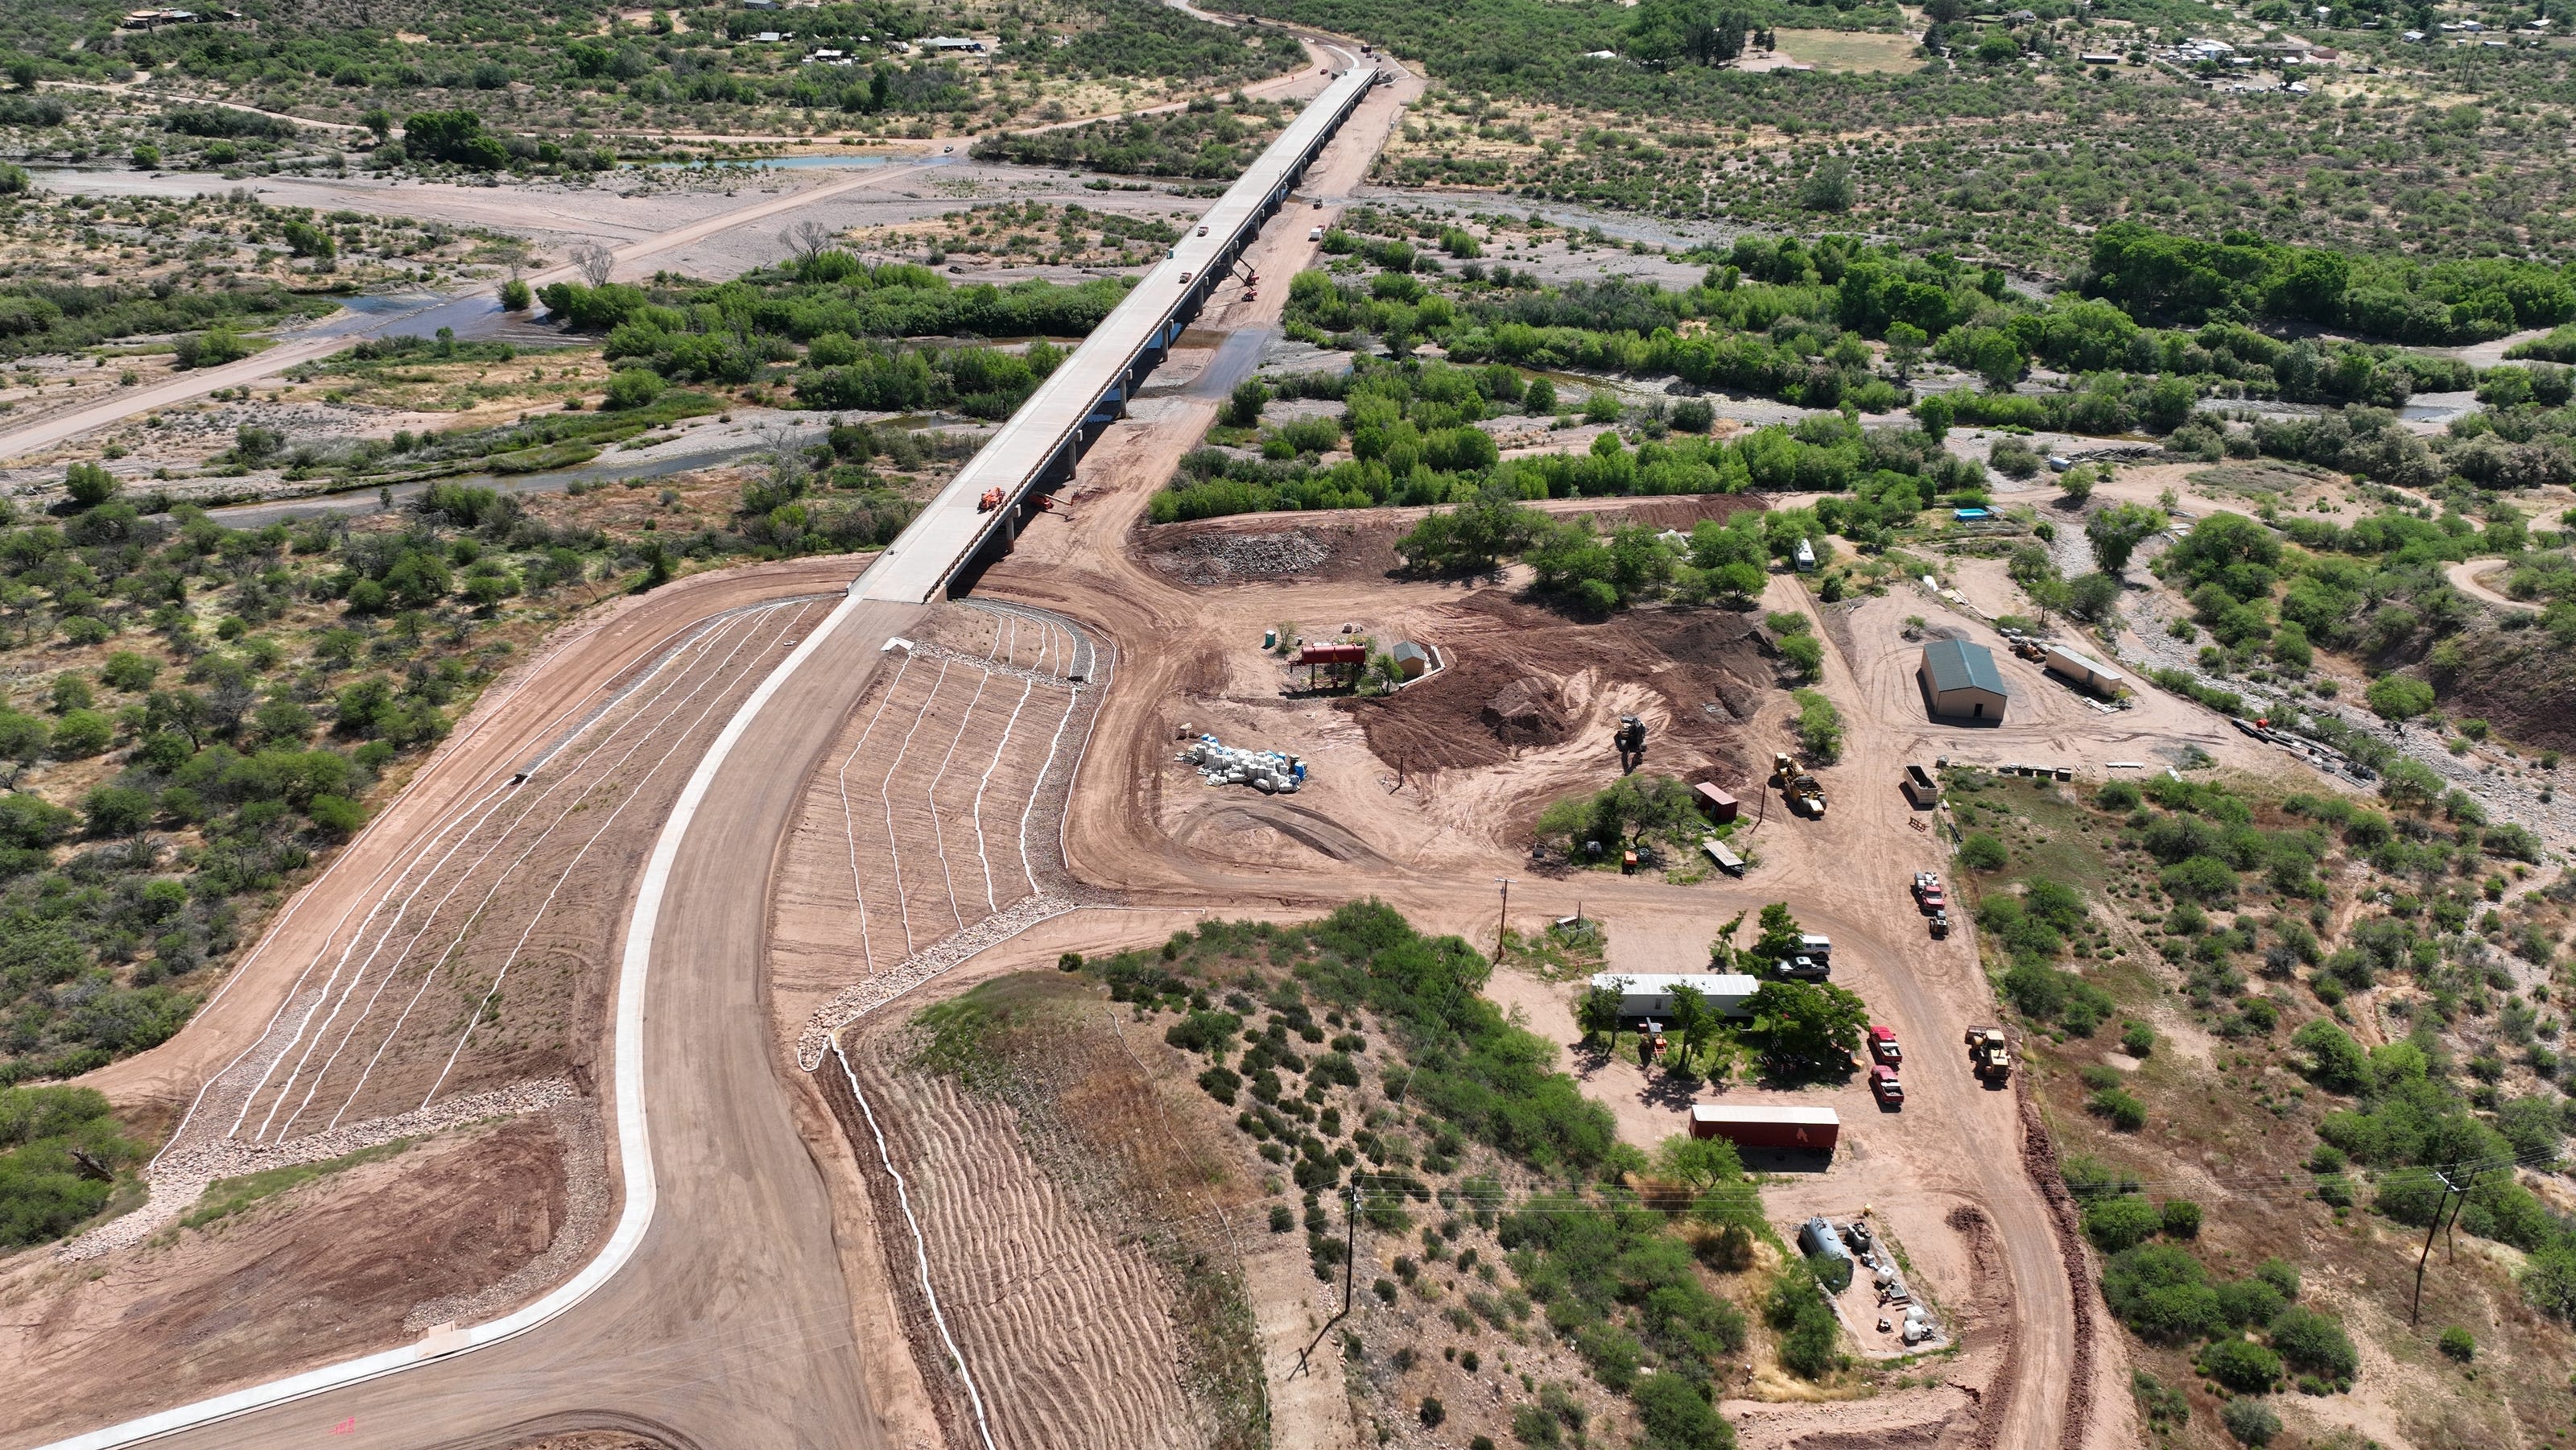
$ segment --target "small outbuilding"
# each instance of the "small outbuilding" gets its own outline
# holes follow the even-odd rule
[[[1721,824],[1738,819],[1740,804],[1735,796],[1712,783],[1701,783],[1694,788],[1696,803],[1704,816],[1713,823]]]
[[[1958,640],[1939,640],[1924,646],[1917,673],[1932,714],[1937,718],[2000,722],[2004,716],[2009,693],[1989,651],[1986,647]]]
[[[1407,640],[1396,643],[1390,652],[1399,676],[1408,681],[1416,679],[1439,668],[1435,653],[1431,648],[1420,643]]]

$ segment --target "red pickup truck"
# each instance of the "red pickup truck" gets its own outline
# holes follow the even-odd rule
[[[1900,1108],[1905,1098],[1896,1068],[1882,1064],[1870,1068],[1869,1083],[1873,1095],[1883,1107]]]
[[[1872,1025],[1868,1030],[1868,1045],[1872,1057],[1876,1062],[1892,1068],[1901,1065],[1901,1047],[1891,1028],[1881,1025]]]

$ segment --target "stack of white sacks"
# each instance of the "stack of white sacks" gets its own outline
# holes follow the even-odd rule
[[[1305,772],[1300,759],[1275,751],[1257,751],[1226,747],[1212,734],[1202,734],[1178,756],[1181,761],[1197,767],[1203,780],[1210,785],[1250,785],[1263,793],[1294,793],[1300,788]]]

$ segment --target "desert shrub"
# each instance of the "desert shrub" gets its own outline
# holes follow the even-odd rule
[[[2161,1343],[2187,1343],[2219,1331],[2226,1323],[2219,1296],[2201,1263],[2185,1249],[2165,1244],[2144,1244],[2113,1256],[2103,1269],[2103,1293],[2114,1315],[2142,1338]]]
[[[2279,1383],[2282,1371],[2282,1358],[2269,1348],[2240,1338],[2224,1338],[2209,1344],[2198,1357],[2197,1366],[2218,1383],[2241,1394],[2266,1394]]]
[[[2082,1226],[2088,1238],[2105,1253],[2119,1253],[2152,1239],[2158,1231],[2159,1221],[2155,1207],[2142,1197],[2120,1196],[2093,1201],[2082,1210]]]
[[[1819,1294],[1815,1277],[1803,1263],[1791,1263],[1776,1278],[1765,1307],[1765,1319],[1777,1333],[1781,1365],[1803,1378],[1819,1379],[1842,1364],[1839,1322]]]
[[[2280,1433],[2283,1426],[2279,1416],[2266,1400],[2254,1397],[2238,1397],[2227,1402],[2221,1409],[2221,1421],[2230,1434],[2243,1445],[2265,1446]]]
[[[2339,1319],[2302,1305],[2293,1305],[2283,1311],[2270,1325],[2269,1342],[2291,1368],[2340,1384],[2348,1384],[2359,1370],[2358,1352]]]

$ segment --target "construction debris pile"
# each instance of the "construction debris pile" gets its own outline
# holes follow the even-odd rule
[[[1197,768],[1204,782],[1210,785],[1249,785],[1265,794],[1297,792],[1305,779],[1306,767],[1301,758],[1274,751],[1258,751],[1225,747],[1214,734],[1202,734],[1179,754],[1178,759]]]
[[[1330,545],[1305,531],[1256,534],[1212,532],[1191,535],[1157,562],[1191,583],[1216,584],[1242,579],[1275,577],[1302,574],[1323,565],[1333,554]]]
[[[1871,1272],[1880,1309],[1890,1311],[1902,1310],[1900,1335],[1904,1345],[1913,1346],[1937,1337],[1940,1332],[1927,1307],[1912,1298],[1892,1254],[1878,1241],[1865,1221],[1855,1220],[1841,1228],[1841,1238],[1856,1253],[1859,1263]],[[1883,1332],[1892,1328],[1890,1320],[1883,1316],[1879,1325]]]

